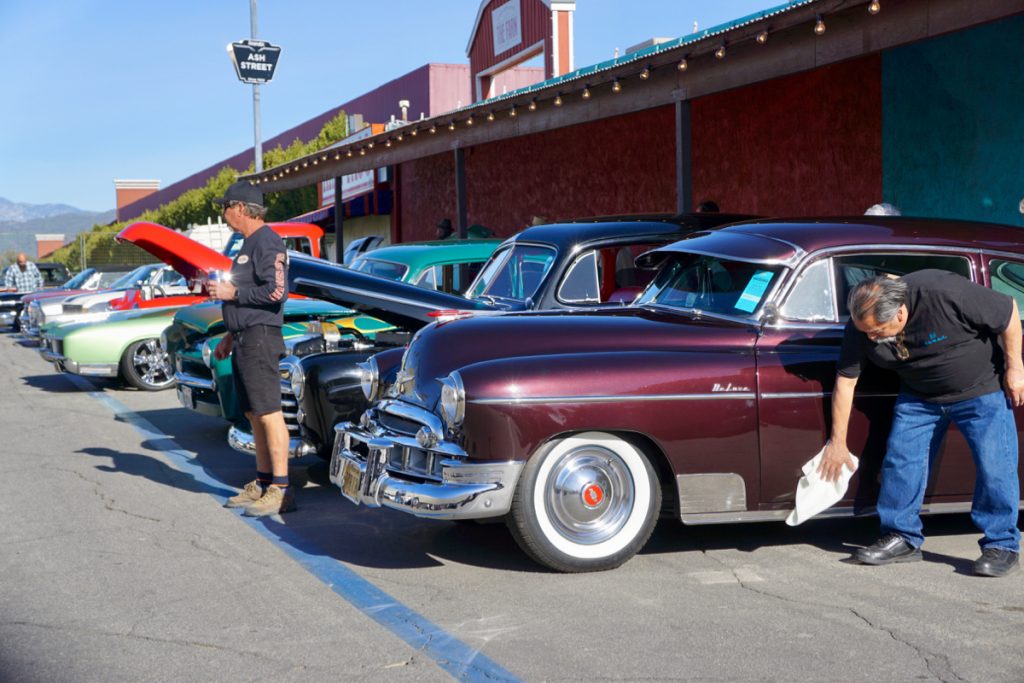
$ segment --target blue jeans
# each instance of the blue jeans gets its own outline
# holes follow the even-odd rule
[[[920,511],[931,468],[950,423],[956,424],[970,446],[976,468],[976,482],[971,513],[972,521],[985,535],[979,543],[983,549],[994,547],[1019,552],[1020,533],[1016,526],[1019,506],[1018,443],[1013,413],[1004,394],[998,391],[983,396],[949,404],[930,403],[901,393],[897,401],[894,421],[882,467],[881,489],[877,506],[882,534],[897,533],[915,548],[924,543]]]

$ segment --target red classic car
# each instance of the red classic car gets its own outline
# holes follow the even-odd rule
[[[924,219],[859,217],[851,219],[755,221],[699,234],[640,256],[637,265],[660,268],[654,279],[630,308],[470,317],[424,327],[405,351],[380,353],[366,368],[365,391],[378,402],[358,422],[339,426],[330,475],[348,499],[370,506],[385,506],[427,518],[466,519],[504,516],[519,545],[539,563],[563,572],[616,568],[644,546],[662,510],[690,525],[784,519],[792,508],[802,465],[819,450],[830,432],[830,398],[851,285],[878,273],[902,274],[926,268],[944,268],[1013,296],[1024,311],[1024,231],[1008,226]],[[861,377],[847,443],[862,460],[845,499],[822,516],[871,513],[898,383],[894,375],[873,369]],[[953,429],[946,440],[925,496],[926,513],[969,511],[975,472],[965,439]],[[395,380],[381,396],[382,381],[400,362]]]

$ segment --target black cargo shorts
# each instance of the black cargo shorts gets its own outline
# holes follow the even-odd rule
[[[254,416],[262,416],[282,410],[279,368],[279,362],[286,354],[280,327],[265,325],[255,325],[233,334],[232,371],[240,408],[243,413],[252,412]]]

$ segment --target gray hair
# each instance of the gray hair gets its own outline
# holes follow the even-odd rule
[[[856,320],[863,321],[870,315],[879,323],[884,324],[892,320],[901,307],[905,304],[908,286],[905,281],[899,278],[892,278],[882,275],[863,280],[856,284],[848,295],[847,306],[851,316]]]
[[[241,205],[246,216],[251,218],[260,219],[264,218],[267,212],[267,207],[257,204],[241,202]]]

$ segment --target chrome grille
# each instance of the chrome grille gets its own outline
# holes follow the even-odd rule
[[[290,434],[299,434],[301,430],[298,418],[298,401],[291,389],[291,382],[282,379],[280,383],[282,410],[286,425]]]
[[[423,425],[414,421],[386,413],[380,412],[378,417],[382,426],[405,435],[414,436]]]
[[[442,478],[442,460],[451,459],[450,455],[429,451],[419,447],[413,439],[398,437],[393,440],[393,445],[387,449],[387,463],[386,468],[388,472],[404,476],[441,482]],[[369,448],[358,433],[347,433],[346,438],[349,450],[362,460],[366,460],[369,454]],[[335,447],[339,447],[341,441],[339,437]]]

